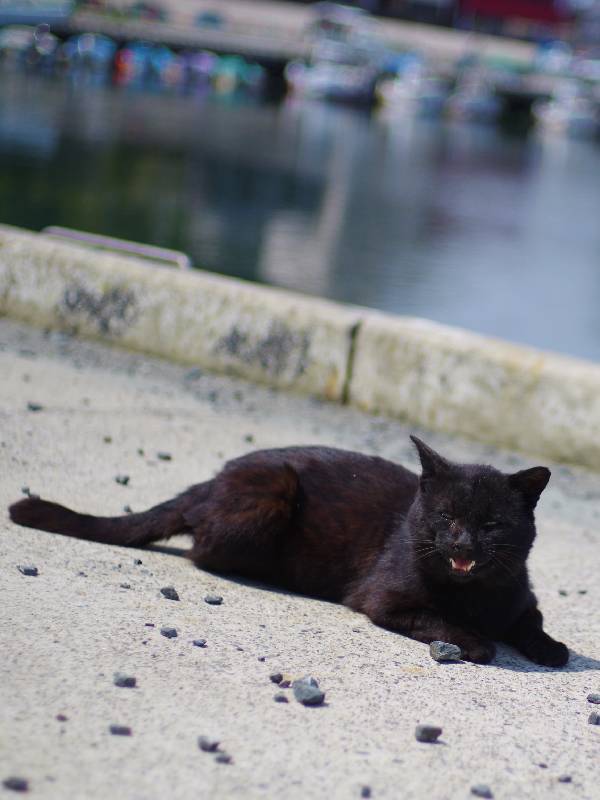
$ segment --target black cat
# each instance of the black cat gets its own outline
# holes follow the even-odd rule
[[[487,664],[495,654],[493,639],[510,643],[535,663],[559,668],[568,662],[568,648],[544,632],[536,598],[529,585],[526,560],[535,537],[534,508],[551,475],[546,467],[536,467],[508,475],[488,466],[454,464],[413,436],[423,468],[420,478],[401,466],[377,457],[323,447],[294,447],[254,452],[229,462],[215,478],[192,487],[175,498],[142,513],[110,518],[85,515],[37,498],[25,498],[10,507],[11,520],[22,525],[109,544],[139,546],[180,533],[191,534],[195,540],[188,556],[201,568],[247,576],[302,593],[339,602],[366,614],[374,623],[423,642],[441,640],[459,645],[466,660]]]

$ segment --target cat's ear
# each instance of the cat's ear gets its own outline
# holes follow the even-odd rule
[[[531,468],[520,471],[509,476],[509,485],[524,496],[529,505],[533,509],[536,505],[542,492],[548,483],[551,473],[548,468],[541,466]]]
[[[410,438],[414,444],[418,452],[422,468],[422,479],[426,479],[445,474],[449,472],[451,468],[451,463],[414,435],[411,435]]]

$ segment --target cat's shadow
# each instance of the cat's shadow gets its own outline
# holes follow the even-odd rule
[[[576,652],[570,649],[570,658],[568,664],[561,668],[546,667],[533,663],[507,645],[499,644],[496,656],[490,665],[511,671],[529,673],[543,673],[554,674],[593,671],[600,671],[600,660]],[[272,593],[289,596],[302,596],[297,593],[231,574],[225,575],[218,573],[213,573],[208,570],[202,570],[240,585],[248,586]],[[186,557],[188,550],[183,548],[166,545],[154,544],[143,549],[179,557]],[[323,600],[317,602],[329,602]]]

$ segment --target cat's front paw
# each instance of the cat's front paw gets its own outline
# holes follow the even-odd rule
[[[554,640],[550,637],[544,634],[544,636],[528,642],[527,647],[523,649],[524,654],[533,662],[542,666],[552,667],[556,668],[566,665],[569,659],[569,651],[566,645],[560,642]]]
[[[496,649],[494,643],[487,640],[474,638],[458,644],[461,648],[463,659],[474,663],[485,664],[489,663],[495,657]]]

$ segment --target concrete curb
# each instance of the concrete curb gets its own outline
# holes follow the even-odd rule
[[[600,468],[600,366],[498,341],[423,320],[397,317],[359,308],[354,308],[201,272],[175,271],[125,256],[102,253],[13,228],[0,227],[0,312],[36,325],[71,330],[79,334],[217,371],[230,373],[258,382],[352,404],[368,411],[391,414],[418,425],[593,468]]]

